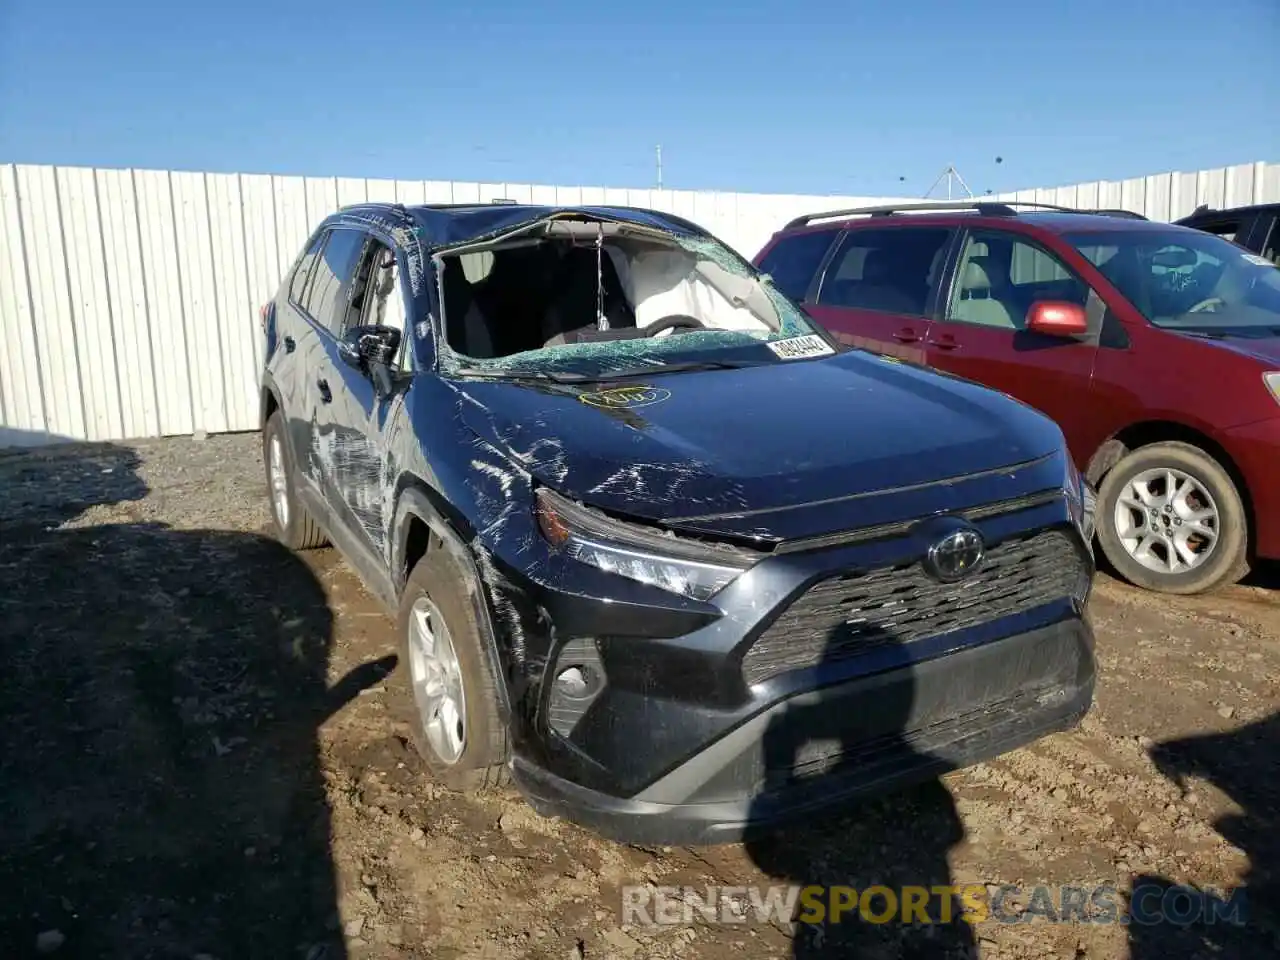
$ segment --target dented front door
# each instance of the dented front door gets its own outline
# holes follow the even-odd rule
[[[335,518],[378,557],[384,556],[388,528],[391,482],[389,477],[386,438],[391,427],[403,409],[403,391],[397,391],[390,399],[379,398],[368,375],[346,364],[338,355],[336,340],[326,341],[328,387],[331,399],[323,405],[318,428],[324,475],[323,484]]]

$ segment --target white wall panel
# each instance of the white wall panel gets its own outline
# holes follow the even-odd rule
[[[18,192],[21,198],[21,219],[31,300],[32,320],[37,332],[37,355],[45,409],[45,428],[49,433],[80,438],[89,438],[81,397],[81,386],[76,337],[68,288],[63,228],[58,199],[57,177],[54,168],[21,166],[17,171]]]
[[[205,175],[198,173],[174,172],[171,176],[181,297],[188,355],[188,368],[195,428],[211,432],[221,432],[229,429],[222,366],[224,362],[215,283],[210,218]]]
[[[72,323],[76,340],[80,379],[79,384],[87,438],[97,440],[119,437],[122,431],[120,400],[117,379],[117,363],[111,317],[111,307],[107,293],[103,245],[93,170],[82,168],[58,168],[57,179],[64,238],[65,263]]]
[[[525,202],[582,206],[613,204],[661,209],[700,223],[747,257],[753,257],[774,232],[797,215],[885,202],[875,197],[812,196],[496,183],[221,174],[0,165],[0,407],[0,445],[31,442],[32,436],[106,439],[256,428],[261,350],[259,307],[274,295],[318,221],[342,205],[361,202],[476,203],[501,198]],[[1158,220],[1175,219],[1205,202],[1215,206],[1280,201],[1280,164],[1251,163],[1226,168],[1014,191],[1002,198],[1081,206],[1124,207]]]
[[[337,210],[338,205],[336,178],[306,177],[303,182],[306,199],[306,218],[308,223],[313,225]]]
[[[134,171],[133,180],[138,210],[145,287],[157,399],[157,411],[161,435],[188,433],[195,428],[181,278],[179,267],[170,173],[162,171]]]
[[[27,263],[15,166],[7,164],[0,166],[0,340],[5,346],[0,352],[0,423],[20,431],[44,432],[46,427],[37,345],[38,327],[33,315],[31,293],[27,278]]]
[[[338,178],[336,184],[338,207],[366,203],[368,198],[365,181],[361,179],[345,178]]]
[[[369,179],[365,181],[368,202],[397,202],[396,189],[396,181],[385,179]]]
[[[137,204],[130,170],[98,170],[95,177],[106,275],[106,285],[111,319],[121,420],[121,437],[148,436],[159,432],[156,379],[152,355],[151,336]]]
[[[228,430],[247,430],[256,428],[259,410],[254,345],[258,338],[259,327],[256,304],[250,294],[243,219],[243,202],[240,190],[240,178],[236,175],[209,174],[206,178],[212,251],[212,280],[219,336],[222,386]]]
[[[412,181],[398,180],[396,184],[396,201],[405,205],[417,205],[429,202],[424,187],[424,182],[419,180]]]
[[[292,261],[292,257],[283,263],[280,259],[274,201],[274,192],[270,176],[243,175],[239,178],[242,207],[240,214],[244,236],[247,282],[254,321],[260,325],[260,308],[278,293],[283,274]],[[255,379],[263,358],[261,337],[255,335],[253,339],[255,363]]]
[[[272,176],[273,204],[279,265],[282,276],[300,256],[303,247],[319,221],[310,219],[307,212],[306,185],[303,178]]]

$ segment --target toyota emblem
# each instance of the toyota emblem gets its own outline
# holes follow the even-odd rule
[[[932,577],[946,583],[956,582],[968,576],[980,567],[984,558],[984,544],[981,536],[975,529],[963,528],[954,531],[929,547],[925,559],[925,566]]]

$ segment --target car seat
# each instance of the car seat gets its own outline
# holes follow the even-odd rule
[[[880,249],[868,250],[864,258],[861,281],[846,292],[848,298],[845,302],[854,307],[896,313],[913,315],[921,312],[919,298],[913,296],[903,288],[900,279],[901,274],[893,252]]]
[[[1007,286],[997,264],[987,256],[973,256],[967,261],[961,276],[957,300],[951,311],[951,318],[959,321],[1006,329],[1019,329],[1022,325],[1015,320],[1014,315],[1007,304]]]
[[[489,326],[489,321],[477,303],[461,262],[457,257],[444,258],[443,283],[448,344],[456,352],[479,359],[495,357],[494,342]]]
[[[586,247],[572,247],[564,253],[552,286],[551,299],[543,317],[542,338],[549,346],[554,339],[558,343],[573,342],[576,331],[597,329],[597,285],[603,286],[604,314],[610,329],[634,328],[636,324],[634,313],[626,300],[612,258],[606,255],[600,259],[598,282],[596,249]]]

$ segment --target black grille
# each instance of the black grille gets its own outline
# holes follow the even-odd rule
[[[747,682],[756,683],[781,673],[859,654],[876,646],[905,643],[975,626],[1079,593],[1087,575],[1084,560],[1067,534],[1054,530],[1008,540],[989,548],[984,564],[974,575],[958,583],[944,584],[930,577],[919,562],[865,572],[839,575],[820,581],[788,607],[748,650],[743,665]]]

